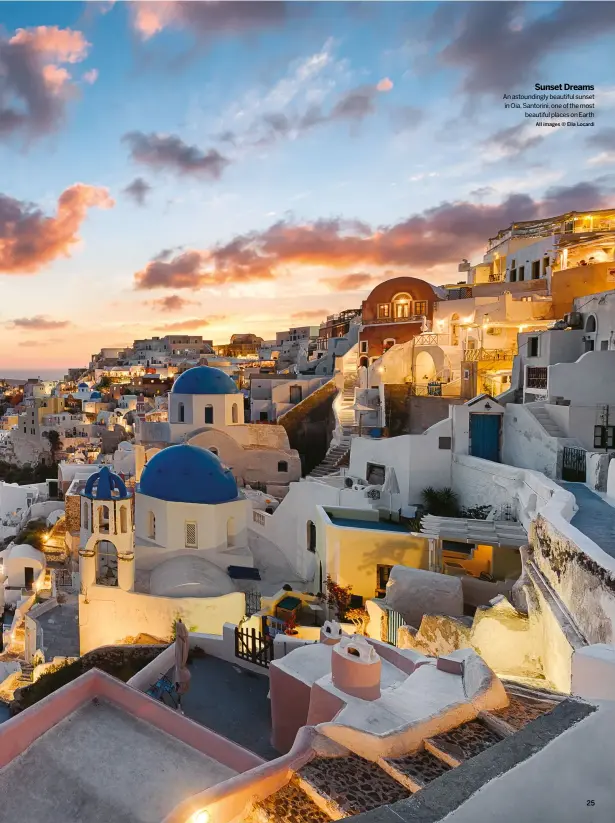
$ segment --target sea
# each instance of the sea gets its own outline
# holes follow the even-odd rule
[[[0,379],[11,380],[26,380],[29,378],[39,378],[43,380],[59,380],[64,377],[68,370],[67,368],[62,369],[61,367],[47,368],[28,367],[19,369],[4,368],[0,365]]]

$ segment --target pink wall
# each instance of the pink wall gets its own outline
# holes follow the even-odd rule
[[[343,700],[315,683],[312,687],[311,692],[310,706],[308,716],[308,724],[315,726],[320,723],[326,722],[330,722],[346,704]]]
[[[274,664],[270,666],[270,699],[272,722],[272,744],[277,751],[284,753],[289,751],[292,747],[299,729],[307,723],[310,702],[311,686],[297,679]]]

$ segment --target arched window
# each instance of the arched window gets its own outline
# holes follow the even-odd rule
[[[211,452],[217,456],[219,455],[219,452],[217,447],[210,447],[209,450]]]
[[[89,531],[89,504],[87,500],[86,500],[83,507],[83,528]]]
[[[236,543],[236,531],[235,522],[234,518],[230,518],[227,522],[227,547],[234,547]]]
[[[315,524],[311,521],[307,521],[307,550],[314,553],[316,552],[316,528]]]
[[[288,462],[286,461],[279,461],[278,464],[278,472],[288,472]]]
[[[596,318],[594,315],[590,315],[587,319],[585,326],[585,332],[592,333],[596,332],[597,326],[596,322]]]
[[[118,586],[118,560],[116,547],[110,541],[104,540],[98,542],[96,548],[96,582],[99,585],[112,586]]]
[[[148,537],[153,540],[157,539],[156,538],[156,520],[155,515],[151,510],[148,515]]]
[[[394,319],[399,320],[404,319],[409,317],[410,313],[411,299],[410,295],[406,293],[402,293],[395,296],[393,300],[393,313]]]
[[[232,406],[232,423],[238,423],[238,406],[235,402]]]
[[[184,404],[179,402],[178,407],[178,422],[183,423],[185,420],[185,413]]]
[[[384,340],[383,347],[383,351],[385,352],[389,350],[394,344],[395,346],[395,339],[393,338],[388,338]]]
[[[128,528],[127,507],[123,504],[120,509],[120,529],[122,534],[127,534]]]
[[[109,506],[104,505],[99,508],[98,515],[99,513],[98,530],[101,533],[109,533],[110,517]]]
[[[361,357],[360,359],[359,366],[367,368],[369,365],[369,361],[367,357]]]
[[[213,424],[214,420],[214,411],[212,405],[205,405],[205,415],[204,420],[205,424]]]

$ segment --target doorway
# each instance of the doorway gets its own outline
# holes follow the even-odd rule
[[[32,589],[34,580],[34,568],[30,567],[24,567],[24,584],[25,588],[29,591]]]
[[[475,413],[470,415],[470,455],[494,462],[500,462],[500,437],[501,415],[497,414],[485,414]]]

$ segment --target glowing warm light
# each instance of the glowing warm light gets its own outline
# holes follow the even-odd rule
[[[193,815],[190,819],[190,823],[210,823],[211,818],[210,813],[206,810],[200,810]]]
[[[384,367],[379,367],[378,370],[379,373],[384,373],[385,370]]]

